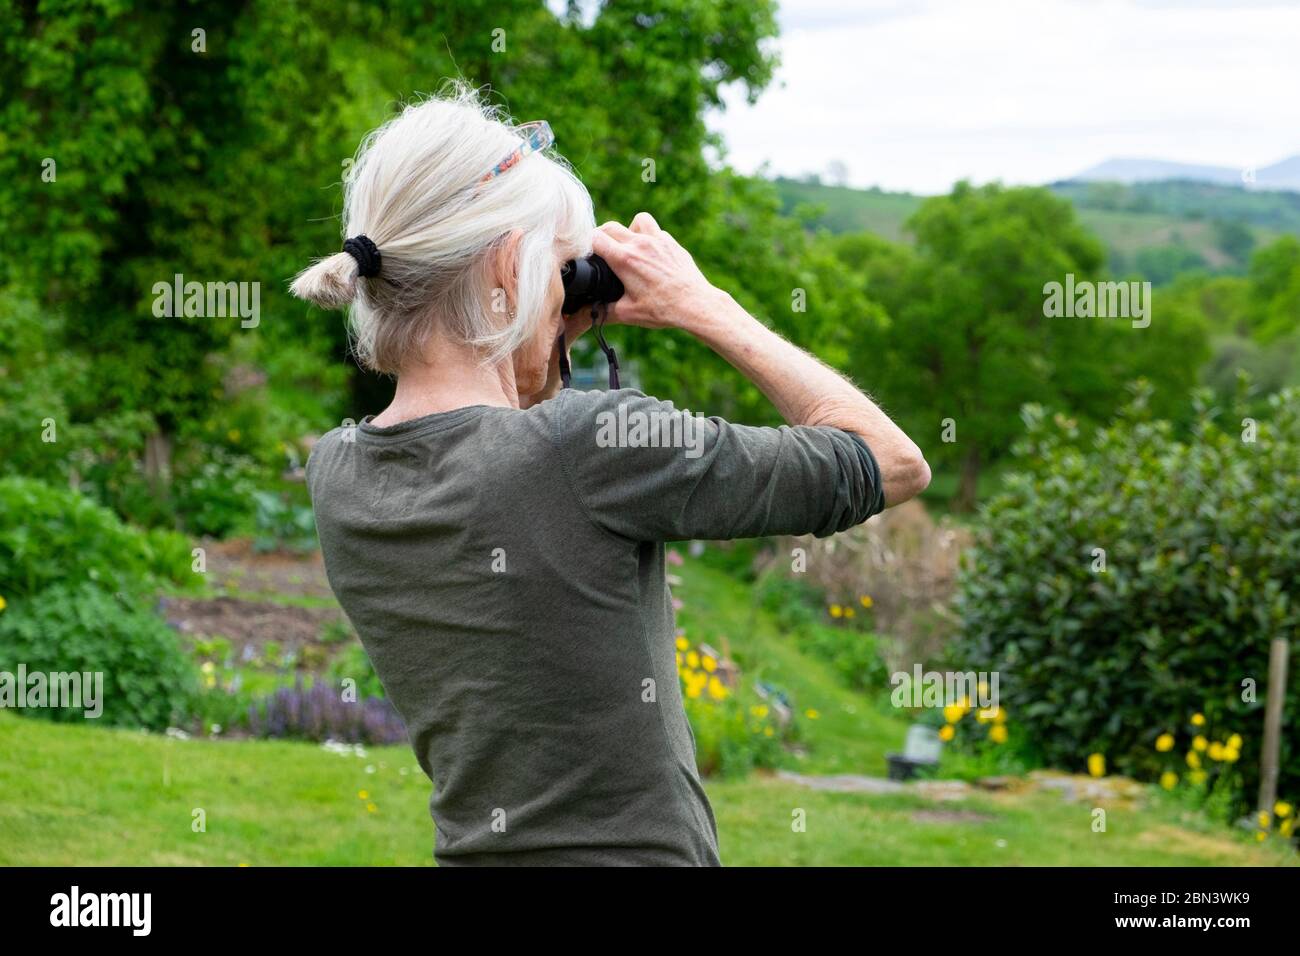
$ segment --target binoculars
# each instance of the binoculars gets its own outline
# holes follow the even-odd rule
[[[593,254],[581,259],[570,260],[561,267],[561,278],[564,290],[564,299],[561,309],[563,316],[571,315],[584,306],[602,305],[618,300],[624,293],[624,287],[607,262],[598,255]],[[593,328],[598,346],[605,355],[609,366],[609,385],[611,389],[619,389],[618,362],[615,351],[605,340],[602,330],[607,310],[593,308]],[[561,379],[565,388],[570,387],[571,373],[563,334],[561,334],[559,356]]]
[[[565,315],[571,315],[584,306],[615,301],[624,294],[624,287],[607,262],[598,255],[593,254],[581,259],[570,260],[561,267],[561,278],[564,290],[564,300],[560,311]]]

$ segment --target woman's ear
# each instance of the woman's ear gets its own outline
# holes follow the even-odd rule
[[[503,237],[497,244],[491,257],[492,307],[494,313],[513,315],[517,307],[518,277],[519,257],[523,234],[520,230],[514,230]]]

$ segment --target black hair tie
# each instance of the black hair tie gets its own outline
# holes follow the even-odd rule
[[[377,276],[381,271],[382,260],[379,250],[373,241],[365,235],[358,235],[346,240],[343,245],[343,251],[351,255],[358,262],[358,275],[362,277],[370,277]]]

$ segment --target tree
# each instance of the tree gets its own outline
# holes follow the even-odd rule
[[[870,236],[827,238],[840,260],[865,278],[865,293],[883,304],[889,320],[876,328],[863,327],[853,345],[852,371],[915,436],[933,462],[958,472],[953,506],[964,510],[974,505],[980,472],[1006,454],[1018,428],[1020,407],[1027,402],[1049,401],[1094,421],[1104,421],[1123,396],[1123,384],[1158,360],[1159,394],[1185,396],[1204,350],[1204,332],[1193,320],[1157,318],[1148,329],[1136,329],[1128,319],[1045,316],[1045,285],[1073,275],[1075,282],[1097,281],[1105,258],[1101,244],[1078,223],[1072,205],[1043,189],[958,184],[949,196],[927,200],[908,223],[917,240],[913,251]]]

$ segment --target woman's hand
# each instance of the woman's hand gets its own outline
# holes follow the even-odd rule
[[[661,229],[650,214],[640,211],[627,228],[616,222],[608,222],[597,229],[593,237],[593,251],[606,260],[625,287],[625,295],[608,306],[610,322],[653,328],[681,328],[689,331],[692,317],[708,307],[719,294],[699,270],[690,254],[670,235]]]

